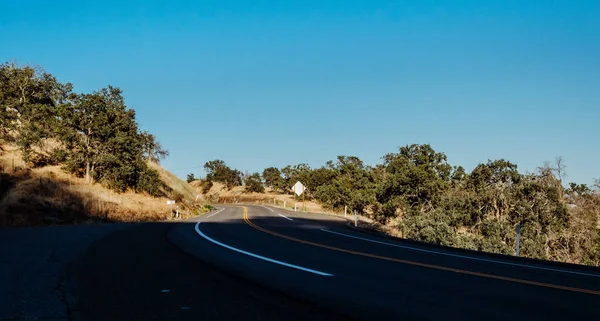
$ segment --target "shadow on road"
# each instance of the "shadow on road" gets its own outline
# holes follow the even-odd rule
[[[183,228],[194,233],[194,221],[135,224],[130,228],[110,234],[92,244],[82,260],[79,278],[79,288],[80,298],[77,309],[93,320],[342,320],[342,317],[294,299],[282,293],[274,291],[229,273],[184,252],[167,240],[170,230]],[[221,223],[209,223],[233,225],[246,224],[240,220]]]

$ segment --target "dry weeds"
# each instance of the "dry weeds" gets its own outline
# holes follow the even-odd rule
[[[0,195],[0,226],[14,226],[81,223],[92,222],[119,221],[133,222],[162,220],[170,218],[171,212],[170,207],[166,205],[167,197],[155,197],[130,191],[123,193],[116,193],[98,184],[88,184],[84,179],[75,177],[66,173],[58,166],[49,166],[33,169],[27,169],[25,163],[21,159],[19,151],[10,146],[4,146],[5,151],[0,156],[0,165],[8,175],[4,175],[5,183],[11,185],[4,196]],[[149,165],[158,171],[162,180],[168,188],[183,196],[184,201],[179,204],[182,217],[186,218],[203,211],[203,207],[193,201],[195,197],[194,189],[186,183],[156,164]],[[13,159],[15,163],[15,170],[12,169]]]

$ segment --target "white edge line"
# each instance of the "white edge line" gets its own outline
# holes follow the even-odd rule
[[[292,221],[294,220],[282,214],[277,214],[280,216],[288,220]]]
[[[199,222],[195,225],[195,229],[198,234],[207,240],[215,244],[233,251],[273,263],[300,270],[311,273],[323,276],[333,276],[335,275],[310,269],[276,260],[238,249],[215,240],[206,235],[201,231],[199,227],[201,222]]]
[[[223,208],[214,213],[206,217],[209,218],[210,218],[218,214],[226,208]]]
[[[271,211],[272,212],[274,212],[274,210],[266,206],[262,206],[261,204],[261,207],[265,208]]]
[[[559,269],[548,268],[530,265],[493,260],[461,255],[423,249],[406,246],[364,238],[359,237],[337,232],[331,231],[323,228],[319,230],[326,232],[342,236],[366,241],[401,248],[416,251],[441,255],[460,258],[472,260],[501,264],[526,268],[566,273],[570,274],[594,277],[600,277],[600,275],[596,274],[592,274]]]

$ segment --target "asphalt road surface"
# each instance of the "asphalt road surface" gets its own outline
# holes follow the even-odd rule
[[[218,210],[189,221],[170,223],[122,224],[0,230],[0,320],[392,320],[597,320],[600,316],[600,273],[598,269],[547,263],[473,253],[411,243],[363,233],[347,228],[346,221],[337,217],[288,211],[272,207],[256,206],[220,206]]]
[[[543,263],[419,245],[366,234],[348,229],[344,220],[329,216],[287,211],[275,208],[256,206],[226,207],[220,211],[202,217],[194,226],[182,226],[170,231],[169,239],[187,252],[231,273],[330,311],[357,319],[372,320],[576,320],[600,318],[600,274],[597,269]]]

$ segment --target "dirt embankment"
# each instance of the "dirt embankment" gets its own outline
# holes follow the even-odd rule
[[[22,160],[19,152],[15,147],[5,146],[0,158],[0,226],[20,226],[107,222],[130,222],[163,220],[171,218],[171,208],[165,203],[169,199],[175,199],[183,218],[198,214],[206,210],[202,203],[194,202],[196,194],[194,188],[156,164],[151,163],[150,166],[158,171],[162,180],[165,197],[156,197],[131,191],[117,193],[104,187],[100,184],[91,184],[82,179],[66,173],[58,166],[49,166],[38,168],[28,168]]]

